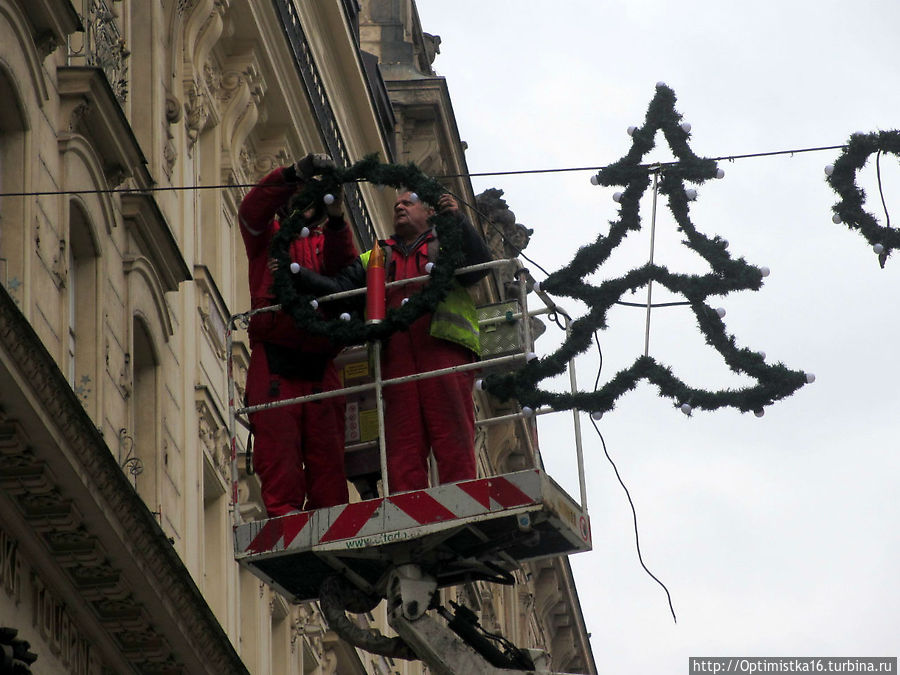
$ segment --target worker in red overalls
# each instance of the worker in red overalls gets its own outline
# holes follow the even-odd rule
[[[392,493],[428,487],[428,454],[433,453],[437,467],[439,484],[477,478],[474,444],[473,369],[384,387],[385,435],[389,489]],[[383,354],[383,378],[388,379],[471,363],[480,357],[480,333],[474,304],[466,288],[488,274],[486,270],[458,275],[446,297],[435,309],[413,322],[407,330],[393,333],[385,344]],[[394,204],[394,235],[381,243],[386,252],[385,261],[388,282],[430,274],[428,264],[437,258],[439,243],[430,218],[435,212],[411,192],[402,191]],[[330,279],[303,271],[295,280],[299,288],[319,295],[364,286],[370,251]],[[439,212],[457,217],[461,233],[465,267],[489,261],[492,257],[483,239],[464,215],[452,195],[445,193],[439,199],[437,206]],[[386,295],[386,307],[395,308],[421,289],[420,283],[388,288]]]
[[[341,396],[262,410],[249,415],[255,438],[254,467],[261,480],[263,501],[269,517],[347,503],[348,491],[344,468],[345,402]],[[312,335],[300,329],[289,315],[281,311],[253,314],[248,328],[251,353],[245,398],[250,406],[341,388],[333,359],[339,350],[328,338]],[[290,202],[306,182],[334,164],[327,155],[310,154],[293,165],[273,170],[243,198],[237,215],[248,258],[251,309],[277,304],[272,292],[270,243],[279,226],[279,219],[287,216],[295,205]],[[334,273],[356,258],[357,251],[343,216],[343,199],[338,194],[332,204],[307,210],[309,235],[296,238],[290,245],[290,260],[315,272]]]

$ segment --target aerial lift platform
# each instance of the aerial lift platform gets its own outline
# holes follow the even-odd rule
[[[515,259],[465,267],[457,273],[515,263],[518,271],[519,299],[478,309],[483,336],[493,343],[478,363],[383,381],[380,370],[380,342],[369,343],[374,374],[369,383],[254,407],[236,407],[232,364],[233,330],[247,326],[252,312],[232,316],[227,327],[228,372],[235,558],[245,568],[295,602],[319,600],[330,625],[342,638],[363,649],[396,657],[423,659],[434,673],[547,672],[547,657],[536,650],[520,650],[507,643],[503,650],[480,634],[473,614],[458,606],[454,615],[439,607],[440,621],[427,612],[435,607],[437,589],[478,580],[515,584],[514,572],[525,562],[591,550],[578,410],[572,411],[580,496],[577,502],[543,470],[538,449],[531,443],[532,468],[506,474],[392,494],[388,485],[381,388],[463,369],[493,370],[518,366],[535,357],[533,351],[532,316],[550,313],[569,321],[547,295],[537,291],[545,306],[530,313],[527,303],[528,274]],[[347,448],[348,462],[369,464],[369,483],[359,491],[365,498],[354,503],[242,523],[238,501],[237,425],[253,412],[268,406],[296,404],[337,395],[373,397],[378,439]],[[389,622],[400,638],[372,637],[347,619],[343,611],[365,612],[387,598]],[[475,422],[480,426],[512,421],[552,411],[526,410]],[[318,298],[321,303],[366,291],[361,289]],[[577,389],[573,363],[568,364],[572,390]],[[392,284],[423,282],[427,276]]]

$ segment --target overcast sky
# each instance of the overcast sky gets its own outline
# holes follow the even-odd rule
[[[760,292],[745,291],[709,301],[728,310],[724,321],[740,346],[766,352],[769,360],[814,373],[818,380],[767,410],[763,418],[728,410],[685,416],[647,384],[624,396],[599,427],[636,504],[643,560],[671,591],[678,622],[673,622],[664,592],[639,566],[629,505],[592,427],[584,425],[594,551],[570,558],[599,671],[611,673],[687,673],[688,656],[897,656],[900,651],[900,452],[900,364],[896,355],[900,341],[900,253],[881,268],[863,236],[830,220],[836,195],[825,182],[823,168],[840,155],[832,151],[720,162],[726,178],[701,185],[690,215],[697,230],[729,240],[732,255],[772,270]],[[417,0],[423,29],[443,39],[434,68],[446,77],[471,172],[600,166],[619,160],[632,145],[626,127],[642,124],[657,81],[665,81],[678,95],[677,109],[692,126],[691,148],[702,158],[844,144],[853,131],[891,130],[900,126],[900,88],[897,75],[900,4],[895,0],[760,0],[751,4],[713,0],[564,0]],[[519,222],[535,230],[526,254],[552,273],[616,219],[613,189],[591,186],[588,172],[473,178],[475,190],[500,187]],[[653,310],[649,352],[689,384],[714,388],[748,384],[729,372],[717,353],[706,347],[688,307]],[[645,311],[617,306],[600,336],[603,352],[601,384],[644,352]],[[541,417],[542,452],[549,471],[577,496],[572,444],[560,439],[567,415]],[[654,261],[678,272],[705,272],[705,262],[682,247],[668,211],[661,203]],[[598,283],[648,262],[650,202],[643,202],[644,231],[631,235],[594,279]],[[881,161],[884,195],[894,223],[900,226],[900,173],[896,156]],[[858,180],[868,191],[867,209],[884,222],[872,158]],[[579,362],[579,382],[592,387],[599,359],[590,353]],[[672,158],[661,135],[651,159]],[[680,300],[655,286],[653,301]],[[541,355],[553,351],[552,336],[538,342]],[[577,314],[584,310],[566,297],[559,303]]]

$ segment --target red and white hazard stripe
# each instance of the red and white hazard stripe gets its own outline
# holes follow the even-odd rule
[[[246,555],[292,550],[301,551],[316,548],[328,548],[335,543],[372,537],[383,541],[403,539],[408,531],[421,531],[431,526],[441,529],[454,521],[473,519],[508,510],[541,503],[541,471],[532,470],[398,494],[383,498],[308,512],[304,512],[240,526],[236,530],[238,549]],[[389,536],[396,532],[396,539]]]

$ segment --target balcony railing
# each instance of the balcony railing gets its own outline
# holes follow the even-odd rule
[[[70,36],[68,42],[67,64],[97,67],[105,73],[111,88],[120,105],[124,105],[128,91],[128,58],[131,52],[127,49],[119,26],[117,17],[108,0],[82,0],[80,16],[85,31]]]

